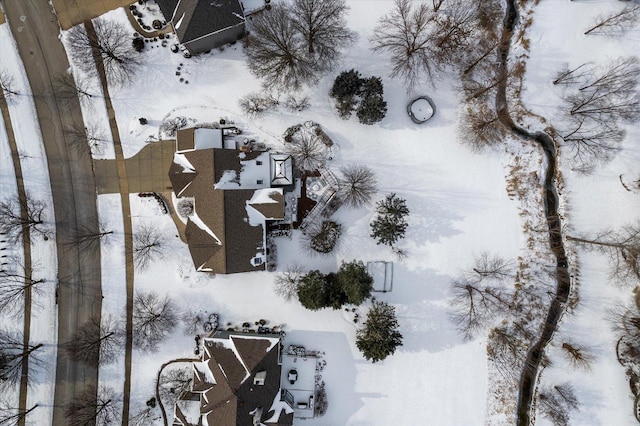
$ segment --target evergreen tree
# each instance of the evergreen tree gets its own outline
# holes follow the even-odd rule
[[[354,69],[341,72],[336,78],[330,92],[330,96],[338,100],[346,98],[352,98],[358,94],[361,90],[363,80],[360,76],[360,73]]]
[[[360,123],[370,125],[374,124],[382,120],[386,116],[387,108],[387,104],[381,95],[371,95],[363,98],[358,107],[356,114]]]
[[[373,278],[367,273],[366,268],[362,261],[358,261],[354,261],[342,264],[336,275],[337,280],[341,289],[345,295],[348,303],[359,305],[370,296],[372,290]]]
[[[341,284],[336,273],[330,273],[325,276],[325,287],[327,299],[326,300],[326,307],[330,307],[336,310],[341,308],[344,304],[348,302],[348,299]]]
[[[367,318],[362,329],[358,330],[357,334],[356,345],[366,359],[375,362],[383,360],[394,353],[397,347],[402,345],[402,336],[398,330],[398,322],[395,313],[395,308],[389,305],[385,302],[378,302],[374,301],[372,306],[367,315]]]
[[[409,214],[409,210],[406,205],[406,200],[399,198],[394,194],[390,194],[383,200],[378,202],[376,207],[377,217],[370,223],[371,231],[371,237],[377,240],[377,244],[383,244],[392,246],[400,239],[404,238],[406,230],[408,225],[404,218]]]
[[[299,302],[306,308],[312,310],[318,310],[328,305],[328,295],[325,276],[319,270],[314,270],[305,275],[300,279],[300,283],[297,290]]]

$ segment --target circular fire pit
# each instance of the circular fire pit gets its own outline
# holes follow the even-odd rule
[[[427,121],[435,115],[436,109],[435,105],[429,97],[425,96],[420,96],[408,104],[407,108],[407,112],[410,117],[414,123],[421,124]]]

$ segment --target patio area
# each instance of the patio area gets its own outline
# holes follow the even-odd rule
[[[295,418],[314,418],[314,399],[316,380],[316,376],[318,373],[318,359],[315,355],[306,353],[303,347],[290,345],[283,355],[282,361],[281,380],[282,389],[288,394],[287,397],[291,398]]]

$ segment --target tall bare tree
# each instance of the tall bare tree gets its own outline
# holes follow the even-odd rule
[[[263,84],[266,88],[284,90],[297,90],[304,84],[314,84],[318,78],[317,72],[307,53],[306,42],[297,29],[286,6],[281,4],[273,4],[270,11],[268,11],[255,15],[252,20],[245,50],[248,57],[248,66],[252,73],[263,80]]]
[[[35,410],[38,406],[40,405],[36,404],[31,407],[27,409],[21,409],[5,402],[1,402],[0,405],[0,425],[5,426],[18,426],[25,423],[27,416]]]
[[[503,317],[513,308],[513,294],[506,285],[509,279],[514,278],[514,272],[509,262],[500,257],[491,255],[485,251],[476,257],[474,266],[469,271],[464,273],[453,282],[452,319],[463,336],[468,339],[473,337],[481,330],[486,329]]]
[[[380,19],[371,38],[374,52],[387,53],[390,57],[391,67],[391,76],[402,78],[410,92],[417,82],[423,79],[433,84],[439,72],[454,63],[462,62],[463,53],[469,45],[475,19],[475,9],[471,3],[458,1],[445,2],[445,8],[440,7],[443,3],[435,2],[431,8],[427,2],[420,2],[414,7],[411,0],[396,0],[392,11]]]
[[[575,242],[588,248],[595,249],[608,255],[610,259],[610,276],[612,280],[620,284],[627,284],[631,282],[638,282],[640,278],[640,222],[628,224],[615,231],[610,229],[602,231],[597,234],[589,236],[567,236],[567,240]]]
[[[81,226],[75,231],[68,244],[75,245],[79,245],[84,250],[98,250],[102,241],[108,241],[109,236],[113,234],[113,231],[109,229],[102,221],[98,221],[98,228],[96,229],[92,227],[85,226]]]
[[[104,18],[98,18],[93,21],[73,27],[67,34],[67,41],[73,61],[81,70],[89,75],[95,74],[94,62],[90,60],[94,54],[102,60],[107,77],[112,84],[119,85],[129,83],[142,64],[140,54],[132,48],[130,32],[125,25],[117,21]]]
[[[290,154],[293,158],[297,167],[301,170],[307,172],[312,172],[324,165],[327,159],[327,149],[325,145],[318,135],[310,131],[299,131],[293,135],[291,141],[285,145],[285,151]]]
[[[341,168],[342,177],[339,180],[339,197],[348,205],[355,208],[363,207],[371,204],[372,198],[377,190],[377,180],[372,169],[364,165],[358,164],[352,164]]]
[[[253,74],[262,79],[265,88],[286,91],[296,91],[306,84],[315,84],[322,73],[329,71],[336,65],[340,50],[353,42],[355,34],[347,29],[344,15],[348,9],[344,0],[294,0],[293,4],[273,4],[270,10],[254,15],[250,23],[250,30],[245,51],[249,59],[248,65]]]
[[[170,406],[174,405],[181,393],[190,389],[194,374],[192,368],[170,368],[165,370],[164,370],[159,379],[158,389],[159,391],[159,395],[164,405]]]
[[[561,70],[553,83],[565,86],[562,95],[565,105],[565,115],[558,127],[558,132],[576,170],[587,172],[592,171],[596,165],[609,161],[619,149],[621,143],[625,136],[625,131],[621,126],[625,123],[633,123],[640,118],[640,96],[636,90],[640,77],[640,61],[635,56],[611,61],[602,67],[587,63],[569,70],[568,66]]]
[[[21,333],[12,333],[6,330],[0,330],[0,388],[15,385],[21,381],[23,364],[28,360],[31,372],[33,367],[40,368],[44,365],[37,355],[37,351],[43,347],[43,344],[31,345],[25,346]]]
[[[55,78],[54,88],[56,95],[61,98],[78,98],[83,102],[99,95],[98,89],[96,87],[89,78],[79,74],[66,73]]]
[[[318,72],[324,72],[332,70],[338,61],[340,50],[352,44],[356,37],[355,33],[349,30],[344,16],[348,8],[345,0],[293,0],[291,7],[291,14],[295,26],[306,42],[306,46],[309,59],[313,62]]]
[[[70,341],[65,344],[64,349],[72,359],[82,362],[90,366],[103,365],[109,364],[115,361],[116,357],[123,351],[124,343],[124,329],[108,315],[102,315],[101,318],[93,317],[88,320],[72,337]]]
[[[17,90],[15,80],[13,76],[10,72],[5,69],[0,68],[0,92],[3,92],[5,99],[9,101],[13,99],[20,94]]]
[[[137,267],[142,270],[149,266],[151,262],[163,256],[163,251],[166,240],[164,235],[151,225],[145,224],[147,225],[140,225],[135,229],[133,237],[133,252],[134,262]]]
[[[616,35],[620,35],[632,29],[640,20],[640,5],[636,4],[631,4],[618,11],[613,12],[606,15],[602,15],[597,18],[592,26],[584,33],[585,35],[594,34],[600,34],[612,36]]]
[[[277,275],[274,282],[274,291],[277,295],[282,297],[287,301],[293,300],[297,298],[297,290],[301,279],[304,273],[302,266],[296,262],[290,265],[282,272]]]
[[[34,270],[25,270],[23,263],[20,259],[14,258],[8,258],[9,261],[0,270],[0,312],[7,314],[12,314],[24,311],[24,300],[25,294],[29,289],[32,294],[39,294],[41,285],[47,281],[41,278],[34,278]]]
[[[104,130],[95,122],[89,122],[84,126],[75,126],[65,129],[65,133],[69,135],[72,147],[82,154],[90,153],[94,155],[102,154],[106,145],[110,143],[110,141],[106,136]]]
[[[45,203],[39,200],[32,198],[28,193],[25,202],[22,203],[18,197],[6,199],[0,203],[0,233],[4,234],[15,241],[22,237],[25,228],[30,228],[31,235],[36,234],[46,238],[48,235],[44,220],[44,211],[46,207]],[[22,215],[23,210],[25,214],[24,218]]]
[[[106,386],[102,386],[97,390],[90,386],[81,394],[65,406],[65,413],[69,426],[84,426],[89,425],[106,426],[115,424],[118,419],[120,408],[121,399],[112,388]]]
[[[156,350],[159,343],[163,341],[174,329],[178,320],[177,310],[173,302],[166,296],[162,297],[154,292],[138,292],[134,297],[133,334],[133,340],[135,347],[141,350]]]
[[[555,425],[560,426],[566,426],[570,424],[570,414],[578,409],[579,404],[572,386],[567,383],[543,389],[538,393],[538,402],[537,406],[539,411]]]

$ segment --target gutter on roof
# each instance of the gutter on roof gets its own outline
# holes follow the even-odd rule
[[[186,45],[193,42],[203,39],[212,35],[214,35],[232,28],[235,28],[242,25],[245,25],[246,19],[245,20],[245,21],[239,23],[232,26],[227,27],[214,32],[212,32],[194,39],[186,41],[184,41],[181,43]]]

